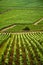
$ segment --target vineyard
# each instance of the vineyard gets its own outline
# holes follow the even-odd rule
[[[0,0],[0,65],[43,65],[43,0]]]
[[[2,33],[4,34],[0,33],[0,65],[43,65],[43,32],[30,32],[26,33]]]

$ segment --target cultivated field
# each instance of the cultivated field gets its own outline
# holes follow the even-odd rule
[[[19,9],[23,8],[36,7],[43,7],[43,0],[0,0],[0,10],[1,12],[6,10],[7,11],[14,8],[16,9],[20,8]]]
[[[0,29],[4,27],[6,27],[13,24],[18,23],[23,23],[21,24],[26,23],[28,23],[26,24],[37,22],[37,20],[40,20],[38,19],[43,18],[43,8],[36,9],[38,8],[34,9],[35,8],[31,9],[24,9],[14,10],[16,9],[3,13],[5,14],[0,14]]]
[[[38,30],[43,30],[42,25],[41,26],[35,26],[33,25],[34,24],[34,22],[38,22],[41,19],[43,18],[43,0],[7,0],[7,1],[6,0],[0,0],[0,32],[2,29],[4,29],[10,26],[13,26],[13,25],[18,24],[20,25],[21,22],[22,24],[32,24],[32,28],[31,28],[31,25],[28,25],[29,28],[30,28],[31,30],[37,30],[37,27],[39,27],[39,29]],[[15,26],[12,28],[12,29],[10,29],[11,27],[9,28],[10,29],[10,31],[9,30],[4,30],[9,32],[16,32],[17,31],[18,32],[19,31],[19,26],[18,25],[16,25],[16,28],[15,28]],[[20,26],[22,28],[23,25],[22,26]],[[14,30],[12,31],[13,28]],[[35,27],[35,29],[33,29]],[[14,31],[16,29],[16,31]],[[18,29],[17,29],[18,26]],[[24,27],[25,28],[25,27]],[[22,31],[22,30],[21,31]]]
[[[0,65],[43,65],[43,0],[0,0]]]
[[[43,32],[28,32],[28,33],[3,33],[4,34],[0,33],[0,39],[1,41],[0,41],[0,65],[43,65]],[[1,36],[3,36],[3,38]],[[1,38],[2,38],[2,39]],[[3,39],[4,38],[4,39]]]

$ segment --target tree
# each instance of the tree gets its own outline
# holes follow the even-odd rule
[[[31,30],[27,27],[26,27],[22,30],[26,31],[30,31]]]

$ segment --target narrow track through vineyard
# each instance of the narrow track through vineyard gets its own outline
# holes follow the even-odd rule
[[[2,35],[5,37],[4,42],[5,43],[3,43],[0,42],[2,45],[0,45],[1,46],[0,49],[1,49],[1,47],[5,44],[6,44],[6,46],[3,52],[3,49],[2,52],[0,55],[0,65],[43,65],[43,32],[31,32],[27,33],[14,33],[16,34],[7,33]],[[2,33],[0,35],[1,35],[0,38],[2,42],[3,42],[3,39],[1,39]],[[8,36],[8,38],[6,37],[5,36]],[[1,51],[1,50],[0,50],[0,51]]]

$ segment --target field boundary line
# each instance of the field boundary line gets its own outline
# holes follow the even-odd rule
[[[14,32],[8,33],[4,32],[0,32],[0,34],[23,34],[34,33],[43,33],[43,31],[31,31],[33,32],[29,31],[31,32]]]
[[[36,25],[42,21],[43,21],[43,18],[40,19],[33,24]]]
[[[2,29],[0,32],[3,32],[9,29],[10,28],[17,26],[15,24],[10,26],[9,26]]]

